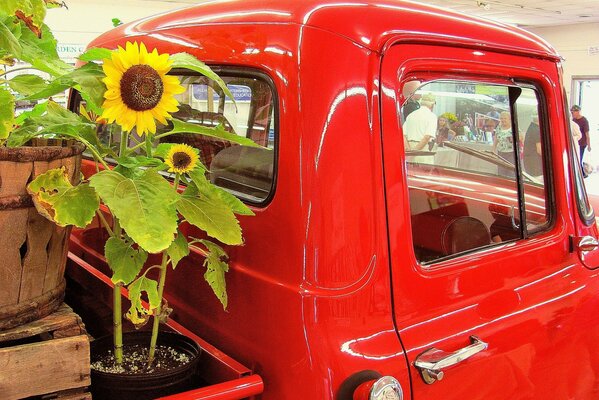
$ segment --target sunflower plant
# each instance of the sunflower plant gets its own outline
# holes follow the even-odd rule
[[[206,168],[200,161],[198,149],[184,144],[161,143],[161,139],[173,134],[205,135],[248,146],[257,146],[254,142],[225,130],[223,126],[205,127],[178,120],[172,116],[179,109],[176,95],[185,91],[178,79],[168,74],[172,68],[183,68],[195,71],[215,81],[226,95],[233,98],[225,83],[207,66],[188,53],[161,54],[155,49],[149,52],[144,43],[129,43],[114,50],[92,48],[81,56],[88,70],[102,72],[94,78],[93,91],[85,92],[83,85],[79,86],[86,105],[79,115],[70,114],[71,122],[65,135],[84,142],[96,163],[98,172],[78,185],[72,186],[66,178],[64,169],[49,170],[30,183],[28,189],[41,213],[58,224],[85,227],[96,217],[110,235],[105,245],[105,257],[111,269],[114,285],[114,352],[117,365],[122,363],[123,352],[121,302],[121,288],[128,288],[131,306],[125,316],[138,327],[153,319],[148,365],[153,363],[160,322],[165,320],[170,312],[163,298],[168,270],[176,267],[192,248],[204,255],[205,279],[225,309],[227,305],[225,274],[228,270],[227,255],[221,245],[243,245],[242,232],[236,215],[252,215],[251,210],[230,193],[212,184],[206,177]],[[95,127],[97,123],[120,126],[120,143],[114,147],[101,143],[94,131],[81,130],[81,124]],[[187,238],[178,228],[184,221],[206,233],[207,239]],[[51,94],[67,79],[64,75],[45,83],[40,91]],[[146,266],[149,254],[160,254],[161,263],[156,265]],[[154,279],[151,271],[158,272],[158,279]],[[104,204],[104,212],[99,207],[100,202]]]

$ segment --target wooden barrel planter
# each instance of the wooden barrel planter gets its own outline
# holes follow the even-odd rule
[[[55,311],[63,301],[65,287],[64,272],[68,247],[70,228],[59,227],[39,214],[26,190],[26,185],[39,175],[50,169],[65,167],[73,184],[79,180],[81,157],[84,148],[81,144],[56,140],[40,140],[31,145],[18,148],[0,148],[0,329],[8,329],[43,317]]]

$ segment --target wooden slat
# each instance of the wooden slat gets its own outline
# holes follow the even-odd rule
[[[21,289],[19,295],[19,302],[24,302],[39,296],[43,294],[46,271],[48,261],[47,246],[50,240],[55,225],[39,214],[35,208],[29,208],[29,218],[27,226],[27,254],[23,260],[23,266],[21,282]]]
[[[67,241],[71,230],[71,228],[55,226],[47,247],[47,264],[46,273],[43,284],[43,292],[49,291],[57,286],[64,278],[64,270],[66,262]]]
[[[85,333],[84,325],[80,317],[67,305],[63,303],[55,312],[43,318],[11,329],[0,331],[0,345],[4,342],[17,340],[32,337],[43,333],[52,332],[54,337],[66,337],[65,331],[76,328],[70,336],[80,335]]]
[[[26,240],[26,229],[29,209],[24,209],[4,210],[0,211],[0,286],[2,290],[0,297],[0,306],[14,305],[18,303],[22,270],[22,263],[20,249],[23,244]]]
[[[19,163],[12,161],[0,161],[0,197],[5,197],[17,195],[22,195],[26,194],[26,184],[32,173],[33,165],[32,163]]]
[[[48,397],[48,399],[65,400],[92,400],[92,396],[90,393],[86,392],[81,392],[79,393],[57,393],[56,396],[52,397]],[[42,396],[42,400],[46,400],[46,398]]]
[[[89,356],[89,342],[87,336],[80,335],[74,337],[50,340],[43,342],[0,349],[0,363],[2,370],[0,377],[0,397],[4,400],[18,399],[39,394],[52,393],[61,390],[86,386],[90,384],[89,367],[90,363]]]

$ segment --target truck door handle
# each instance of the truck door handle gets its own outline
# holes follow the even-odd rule
[[[585,236],[581,237],[575,236],[571,236],[571,242],[572,250],[577,250],[583,252],[591,251],[596,249],[599,247],[599,243],[594,237],[590,236]]]
[[[414,364],[419,370],[423,379],[426,384],[431,384],[438,380],[442,380],[444,376],[444,369],[455,365],[480,352],[488,348],[488,344],[482,341],[475,336],[470,336],[471,345],[450,353],[434,348],[429,349],[417,357]]]

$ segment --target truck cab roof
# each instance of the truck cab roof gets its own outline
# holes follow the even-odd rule
[[[460,46],[475,47],[552,59],[560,59],[555,50],[546,42],[532,33],[516,27],[484,19],[467,16],[448,10],[432,6],[405,1],[380,0],[367,2],[355,0],[341,2],[329,0],[235,0],[231,1],[214,1],[176,10],[120,26],[100,36],[92,43],[97,47],[130,37],[209,25],[238,24],[248,25],[261,24],[282,24],[312,27],[333,33],[375,52],[383,52],[390,39],[401,36],[403,41],[429,41],[437,39]]]

